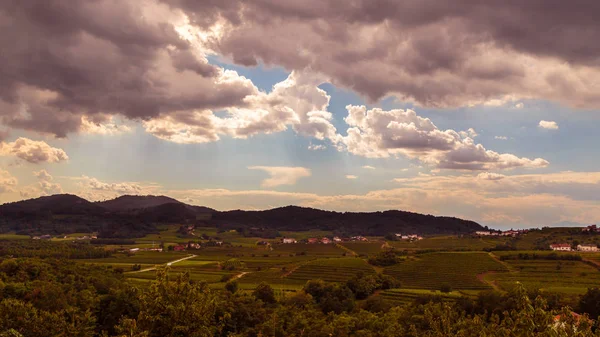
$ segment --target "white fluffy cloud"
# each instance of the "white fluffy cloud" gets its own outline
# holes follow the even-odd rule
[[[93,134],[108,135],[112,135],[130,132],[131,128],[125,124],[120,124],[115,122],[112,116],[107,117],[106,119],[102,118],[103,119],[99,121],[95,121],[88,117],[83,115],[81,122],[81,131],[87,133]]]
[[[8,171],[2,170],[0,168],[0,193],[10,192],[14,191],[15,186],[19,183],[18,182],[17,178],[13,177]]]
[[[353,180],[357,179],[359,177],[355,175],[346,175],[345,177],[348,179]]]
[[[13,142],[6,142],[0,143],[0,155],[11,155],[30,163],[55,163],[68,160],[68,157],[64,150],[52,147],[45,142],[41,141],[36,141],[26,138],[21,137]]]
[[[549,121],[541,120],[538,125],[541,128],[551,130],[558,130],[559,128],[558,124],[554,121]]]
[[[54,194],[63,193],[63,190],[60,184],[53,182],[53,177],[45,170],[41,170],[34,173],[38,180],[38,186],[40,191],[42,195],[50,195]]]
[[[348,116],[344,119],[350,127],[345,137],[339,136],[333,141],[338,141],[338,147],[356,155],[374,158],[384,158],[392,156],[401,155],[416,159],[438,168],[466,170],[486,170],[511,169],[519,167],[532,168],[546,167],[549,163],[545,160],[540,158],[533,159],[520,158],[512,154],[502,154],[486,149],[480,144],[476,144],[471,137],[477,136],[475,130],[471,129],[461,134],[453,130],[441,130],[429,119],[418,116],[413,110],[406,110],[396,109],[388,111],[376,108],[369,110],[364,106],[348,106]]]
[[[302,167],[281,167],[259,166],[252,166],[247,169],[256,170],[261,170],[267,172],[271,177],[266,179],[261,183],[261,186],[266,188],[279,186],[282,185],[295,185],[300,178],[307,177],[311,176],[311,172],[309,169]]]
[[[244,104],[223,109],[227,116],[219,117],[211,110],[178,111],[144,122],[146,131],[162,139],[180,143],[200,143],[217,141],[223,136],[228,136],[236,138],[245,138],[258,134],[269,134],[283,131],[291,126],[298,134],[322,140],[335,137],[336,130],[331,122],[332,116],[327,110],[330,98],[325,91],[318,88],[319,84],[323,83],[324,79],[309,72],[292,72],[287,79],[275,85],[270,93],[260,92],[254,87],[254,94],[244,97]],[[236,80],[240,77],[234,72],[228,71],[224,73],[232,80]],[[253,86],[251,82],[247,82],[249,86]]]
[[[308,149],[314,151],[325,150],[327,147],[325,145],[319,144],[311,144],[313,143],[309,144]]]
[[[372,166],[366,165],[361,167],[364,169],[375,170],[376,168]]]

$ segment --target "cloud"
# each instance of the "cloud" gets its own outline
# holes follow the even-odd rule
[[[517,109],[521,109],[524,108],[524,104],[521,102],[518,103],[514,105],[516,106],[513,106]]]
[[[506,140],[509,139],[505,136],[495,136],[494,139],[499,140]]]
[[[348,115],[345,120],[350,127],[347,131],[347,136],[338,135],[336,139],[338,148],[360,156],[372,158],[384,158],[401,155],[416,159],[440,169],[473,170],[494,170],[511,169],[519,167],[530,168],[546,167],[549,163],[543,159],[520,158],[512,154],[502,154],[486,149],[480,144],[476,144],[470,136],[475,136],[476,132],[472,129],[462,134],[452,130],[443,131],[436,127],[430,119],[418,116],[415,111],[396,109],[386,111],[378,108],[369,110],[364,106],[355,106],[347,105]]]
[[[346,175],[345,177],[348,179],[353,180],[359,178],[355,175]]]
[[[2,170],[0,168],[0,193],[13,192],[15,187],[16,185],[17,187],[18,182],[17,178],[13,177],[8,171]]]
[[[270,93],[257,92],[244,98],[244,106],[230,107],[223,109],[227,116],[219,117],[211,110],[179,111],[143,122],[147,132],[159,138],[179,143],[201,143],[218,141],[221,137],[226,136],[243,139],[259,134],[270,134],[284,131],[290,127],[303,136],[311,137],[321,140],[335,137],[336,130],[331,122],[332,114],[327,111],[330,98],[327,93],[317,86],[325,81],[319,76],[309,72],[296,71],[290,74],[287,79],[276,84]]]
[[[63,190],[60,184],[56,183],[53,183],[53,177],[45,170],[41,170],[34,173],[38,180],[38,184],[39,190],[42,195],[49,195],[63,193]]]
[[[118,124],[114,121],[112,116],[105,118],[100,118],[100,121],[92,121],[88,116],[83,116],[81,122],[81,131],[85,133],[93,134],[106,135],[112,135],[130,132],[131,128],[125,124]]]
[[[11,155],[28,162],[36,164],[41,163],[56,163],[68,160],[69,159],[64,150],[52,147],[43,141],[36,141],[26,138],[21,137],[13,142],[6,142],[0,143],[0,155]]]
[[[467,0],[454,1],[452,8],[440,1],[428,0],[415,4],[411,1],[353,1],[351,5],[341,0],[309,0],[299,7],[295,1],[247,1],[242,4],[234,1],[211,2],[200,5],[180,0],[162,0],[175,8],[181,8],[202,31],[219,30],[208,43],[210,48],[242,65],[253,66],[262,63],[298,70],[308,68],[327,75],[334,84],[357,91],[373,101],[389,95],[396,95],[403,100],[411,100],[425,106],[465,106],[490,102],[504,102],[527,98],[555,100],[576,107],[600,107],[600,95],[594,81],[600,74],[599,60],[600,50],[594,40],[600,33],[600,25],[585,14],[600,10],[599,5],[584,1],[577,7],[558,2],[549,7],[544,0],[536,0],[526,5],[521,2],[488,2],[474,6]],[[209,19],[197,19],[208,14],[214,15]]]
[[[372,166],[366,165],[361,167],[364,169],[375,170],[376,168]]]
[[[95,120],[100,116],[120,115],[130,119],[150,120],[175,112],[243,106],[245,96],[259,92],[249,80],[209,64],[204,54],[195,41],[186,40],[178,30],[186,25],[187,17],[177,10],[153,0],[134,4],[109,0],[69,3],[59,0],[49,0],[42,3],[30,0],[11,2],[2,2],[0,6],[1,30],[11,29],[11,38],[0,39],[0,47],[3,51],[0,61],[0,70],[4,75],[0,85],[0,122],[10,127],[47,133],[62,137],[82,129],[89,131],[91,126],[84,121]]]
[[[309,144],[308,149],[311,150],[316,151],[321,150],[325,150],[327,147],[325,145],[319,144]]]
[[[541,128],[551,130],[558,130],[559,128],[558,124],[554,121],[549,121],[541,120],[538,125]]]
[[[262,170],[266,172],[270,175],[270,178],[265,179],[262,183],[261,186],[266,188],[279,186],[282,185],[295,185],[300,178],[307,177],[311,176],[311,172],[309,169],[302,167],[280,167],[258,166],[252,166],[247,169],[256,170]]]
[[[461,137],[465,138],[470,137],[470,138],[474,138],[478,136],[478,133],[472,128],[470,128],[466,131],[460,131],[459,133]]]
[[[485,180],[489,180],[496,181],[505,178],[505,175],[495,173],[485,172],[477,175],[477,178],[480,179]]]

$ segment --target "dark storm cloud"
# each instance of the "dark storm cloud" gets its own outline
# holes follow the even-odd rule
[[[40,1],[26,0],[7,0],[0,4],[0,118],[3,124],[14,127],[50,133],[60,137],[81,127],[81,115],[110,114],[121,114],[129,118],[148,119],[168,112],[191,109],[219,108],[242,103],[242,99],[256,89],[245,81],[218,81],[219,70],[192,52],[188,42],[180,38],[169,19],[172,14],[166,6],[147,1],[137,4],[125,1],[107,0],[79,1],[55,0]]]
[[[213,48],[229,56],[236,63],[251,66],[261,62],[285,66],[289,69],[310,68],[328,75],[333,83],[353,89],[374,100],[391,93],[430,106],[460,106],[505,96],[529,98],[555,99],[577,107],[600,106],[600,94],[593,80],[600,72],[600,45],[595,41],[600,34],[600,2],[593,0],[562,1],[558,0],[505,1],[373,0],[292,0],[204,1],[162,0],[182,9],[193,17],[198,17],[205,13],[212,18],[221,18],[231,22],[221,38],[213,41]]]

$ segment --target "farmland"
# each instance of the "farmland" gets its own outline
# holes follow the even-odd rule
[[[478,279],[477,275],[488,272],[503,272],[508,270],[504,265],[492,258],[489,254],[481,252],[475,253],[461,253],[432,253],[419,255],[398,264],[385,269],[383,273],[393,276],[401,282],[404,288],[419,289],[439,289],[444,285],[448,285],[455,289],[485,289],[490,287]]]
[[[360,273],[367,274],[374,274],[375,272],[373,268],[363,260],[358,258],[349,258],[323,259],[319,259],[303,264],[291,273],[287,278],[298,280],[302,280],[321,279],[330,282],[344,282]]]

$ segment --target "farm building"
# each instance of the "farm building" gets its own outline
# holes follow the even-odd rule
[[[569,244],[563,243],[565,244],[551,244],[550,247],[552,250],[557,251],[571,251],[571,245]]]
[[[599,230],[597,226],[597,225],[593,224],[595,225],[590,225],[582,229],[583,232],[598,232]]]
[[[333,236],[333,241],[335,242],[339,242],[343,241],[340,237],[336,236],[334,238]]]
[[[482,236],[490,236],[494,234],[490,231],[477,231],[476,230],[475,235]]]
[[[307,242],[311,244],[317,243],[320,241],[316,238],[308,238]]]
[[[297,243],[297,240],[293,238],[285,238],[285,236],[282,240],[282,243],[287,244]]]
[[[175,251],[185,251],[186,247],[181,245],[176,245],[178,246],[174,246],[173,249]]]
[[[328,239],[330,238],[324,237],[319,241],[324,244],[328,244],[332,243],[332,240]]]
[[[368,241],[368,239],[362,236],[354,236],[350,238],[352,239],[350,240],[355,241]]]
[[[596,244],[581,244],[577,245],[577,251],[592,252],[598,252],[599,250]]]
[[[140,250],[140,248],[132,248],[128,250],[131,252],[136,252]]]

